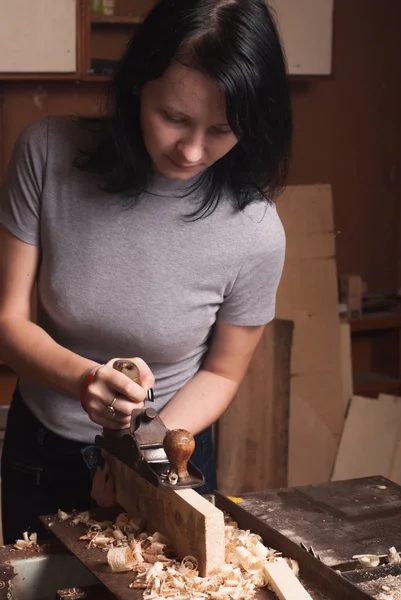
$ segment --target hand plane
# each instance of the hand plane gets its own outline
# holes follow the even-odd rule
[[[168,430],[156,410],[150,408],[133,410],[129,429],[119,431],[115,430],[103,430],[103,435],[97,436],[95,442],[105,451],[119,460],[139,475],[154,485],[177,490],[188,488],[198,488],[204,484],[204,478],[201,472],[189,461],[195,448],[195,440],[191,433],[182,429]],[[131,361],[118,360],[114,362],[113,367],[129,376],[134,382],[139,383],[139,371]]]

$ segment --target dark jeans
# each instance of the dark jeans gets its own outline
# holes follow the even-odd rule
[[[14,394],[9,412],[3,450],[1,458],[2,516],[4,543],[9,544],[20,538],[24,531],[37,532],[40,540],[48,539],[49,533],[37,518],[42,515],[55,514],[59,508],[67,512],[73,509],[86,510],[94,506],[90,496],[92,480],[90,466],[83,456],[91,458],[94,454],[88,445],[63,438],[55,434],[43,426],[29,410],[17,389]],[[205,476],[206,485],[196,491],[204,494],[213,492],[217,487],[213,455],[213,445],[211,427],[196,436],[196,448],[191,460]]]

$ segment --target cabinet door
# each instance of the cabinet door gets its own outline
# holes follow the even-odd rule
[[[0,73],[75,73],[77,69],[77,0],[1,0],[0,28]]]
[[[275,10],[287,57],[289,75],[330,75],[332,66],[333,15],[334,0],[271,0],[270,4]]]

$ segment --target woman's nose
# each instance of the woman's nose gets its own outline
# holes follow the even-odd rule
[[[192,135],[187,138],[180,141],[178,147],[178,148],[184,159],[186,163],[196,164],[200,162],[203,156],[204,148],[203,137],[199,135]]]

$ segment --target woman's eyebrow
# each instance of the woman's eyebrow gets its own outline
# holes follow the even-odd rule
[[[194,118],[178,109],[174,108],[174,107],[169,105],[165,105],[163,108],[165,111],[173,113],[178,116],[181,117],[192,120]],[[225,122],[217,123],[212,126],[216,127],[230,127],[229,123],[227,121]]]
[[[167,105],[163,106],[163,109],[168,112],[171,112],[179,116],[189,119],[191,119],[190,115],[186,114],[180,110],[170,105]]]

